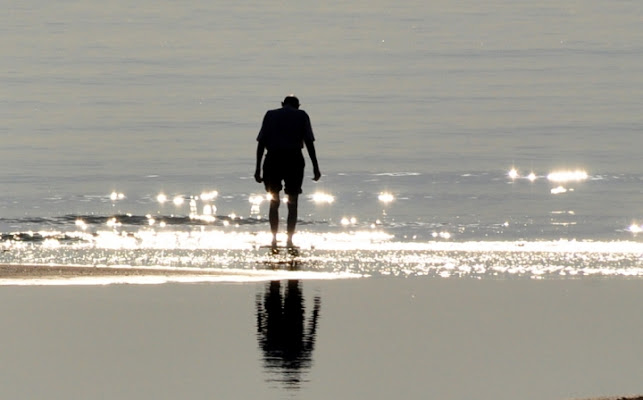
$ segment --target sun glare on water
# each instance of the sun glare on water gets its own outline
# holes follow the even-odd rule
[[[185,201],[184,197],[179,195],[180,196],[175,196],[173,200],[174,205],[178,207],[179,206],[183,205]]]
[[[643,225],[638,225],[635,223],[634,223],[627,229],[632,233],[636,234],[639,233],[643,233]]]
[[[389,203],[393,202],[395,198],[394,198],[393,194],[392,194],[388,192],[383,192],[378,195],[378,200],[383,203]]]
[[[110,199],[113,201],[122,200],[126,197],[125,196],[123,193],[118,193],[120,192],[113,191],[110,195]]]
[[[312,195],[312,199],[314,203],[319,204],[331,204],[335,201],[335,197],[330,194],[322,192],[317,192]]]
[[[562,170],[550,172],[546,177],[550,182],[558,183],[579,182],[589,179],[589,174],[584,170],[579,169],[575,170]],[[532,182],[536,181],[538,177],[535,172],[531,171],[529,174],[522,176],[516,167],[512,167],[507,173],[507,176],[512,180],[516,180],[522,178],[526,179]]]
[[[567,192],[568,190],[562,186],[557,186],[559,187],[553,188],[550,190],[551,194],[555,194],[554,195],[558,194],[562,194]]]
[[[347,226],[354,225],[358,222],[357,221],[356,217],[343,217],[340,221],[340,222],[342,226]]]
[[[526,179],[532,182],[539,178],[538,177],[533,171],[529,173],[529,174],[525,176],[521,176],[520,172],[514,167],[513,167],[507,172],[507,176],[513,181],[522,178]]]
[[[556,171],[551,173],[547,175],[547,179],[552,182],[560,183],[569,182],[578,182],[583,181],[588,179],[588,175],[586,171],[580,170],[575,170],[571,171]]]
[[[446,230],[433,230],[432,240],[400,241],[392,234],[376,229],[363,230],[358,228],[356,216],[344,216],[341,221],[343,229],[337,232],[311,232],[304,229],[297,233],[296,242],[302,250],[299,260],[304,271],[311,274],[338,273],[365,276],[375,275],[496,278],[512,276],[533,279],[585,276],[643,276],[643,267],[640,260],[643,243],[634,241],[613,242],[577,241],[454,241],[454,235]],[[147,214],[149,225],[133,231],[113,217],[106,224],[90,233],[82,232],[32,232],[31,236],[44,238],[41,245],[34,245],[22,239],[5,243],[4,262],[46,265],[58,263],[62,260],[71,265],[195,268],[218,268],[242,275],[263,273],[266,261],[272,258],[262,247],[271,240],[269,231],[242,232],[231,229],[239,218],[235,213],[228,215],[223,227],[230,224],[230,228],[211,230],[204,228],[189,231],[163,229],[164,223]],[[634,221],[628,229],[632,234],[643,233],[643,227]],[[84,223],[79,220],[76,225],[81,228]],[[285,240],[285,234],[281,233],[280,240]]]
[[[203,201],[211,201],[217,198],[218,196],[218,191],[214,190],[213,191],[201,193],[200,198]]]

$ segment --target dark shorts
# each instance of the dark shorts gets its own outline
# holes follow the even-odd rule
[[[302,187],[305,163],[303,155],[300,150],[286,152],[268,152],[263,163],[263,178],[266,191],[272,193],[278,193],[285,187],[284,193],[291,195],[297,195],[302,193]]]

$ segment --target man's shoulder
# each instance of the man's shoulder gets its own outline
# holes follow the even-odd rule
[[[279,111],[282,109],[272,109],[267,111],[266,111],[265,115],[268,116],[279,114]]]
[[[287,114],[296,116],[298,118],[309,119],[309,117],[306,111],[301,109],[297,109],[289,108],[287,110]]]
[[[302,118],[309,119],[308,115],[305,110],[291,108],[287,107],[273,109],[266,111],[266,117],[273,117],[277,118],[282,117],[292,118],[294,116],[297,118]]]

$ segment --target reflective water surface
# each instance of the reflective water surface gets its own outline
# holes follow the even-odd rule
[[[248,280],[256,279],[255,272],[265,270],[275,263],[283,265],[293,261],[301,265],[301,272],[342,276],[425,276],[495,278],[502,277],[551,278],[592,276],[629,277],[640,276],[643,268],[641,222],[635,218],[642,178],[632,175],[613,176],[587,173],[582,170],[555,170],[547,174],[531,174],[514,168],[504,172],[498,171],[479,174],[367,173],[342,174],[327,178],[325,186],[300,202],[300,219],[295,240],[302,250],[295,260],[285,255],[271,256],[264,246],[270,242],[265,195],[246,191],[248,183],[231,175],[222,180],[218,188],[177,194],[152,191],[155,185],[149,183],[132,192],[122,190],[82,196],[63,196],[37,200],[32,216],[18,215],[19,206],[8,207],[14,214],[1,217],[0,263],[19,264],[200,268],[241,271]],[[363,187],[370,190],[351,191],[350,187]],[[84,212],[69,214],[71,209]],[[25,199],[20,208],[31,200]]]
[[[264,368],[269,376],[268,381],[278,383],[286,389],[298,389],[307,380],[306,376],[307,372],[313,365],[313,357],[321,306],[321,297],[315,295],[311,310],[308,314],[302,292],[302,283],[298,280],[283,281],[272,281],[265,285],[265,293],[257,295],[256,305],[257,323],[257,337],[260,349],[263,353]]]

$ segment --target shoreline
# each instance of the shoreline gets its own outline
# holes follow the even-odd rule
[[[219,282],[246,283],[290,279],[321,280],[352,279],[365,276],[356,274],[291,270],[281,268],[251,269],[175,267],[146,267],[110,266],[54,265],[34,264],[0,264],[0,286],[93,285],[130,284],[197,283],[215,283]]]
[[[643,400],[643,396],[613,396],[611,397],[602,397],[592,398],[576,399],[579,400]]]
[[[0,264],[0,279],[58,278],[89,277],[116,276],[176,276],[199,275],[210,276],[233,275],[238,275],[237,271],[228,271],[220,269],[161,267],[140,267],[118,266],[91,266],[27,264]]]
[[[165,267],[138,267],[116,266],[86,266],[64,265],[48,265],[36,264],[32,265],[10,264],[0,264],[0,286],[29,286],[70,285],[99,285],[122,284],[152,284],[175,283],[224,282],[262,280],[261,273],[251,277],[241,271],[234,270],[185,268]]]

